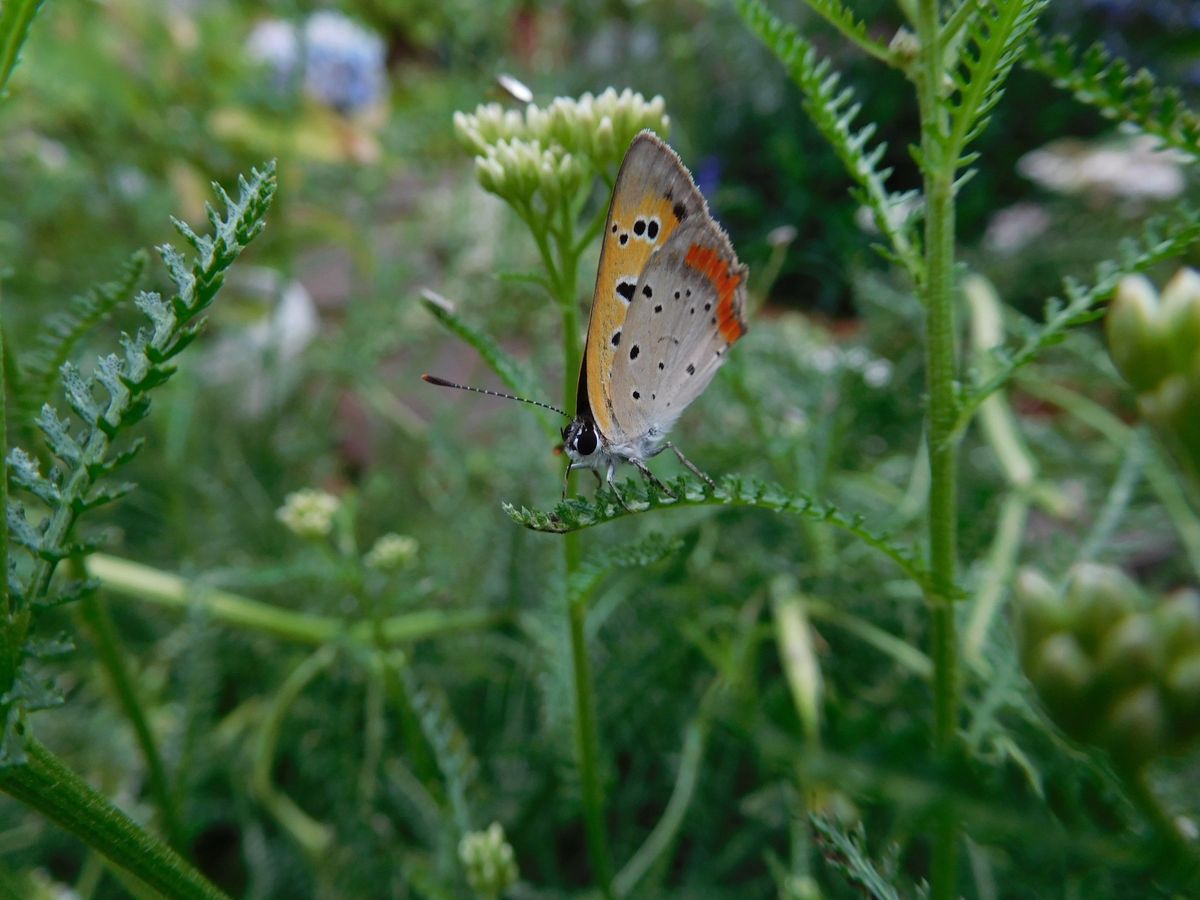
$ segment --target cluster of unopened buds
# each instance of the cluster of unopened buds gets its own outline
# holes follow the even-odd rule
[[[1118,369],[1135,391],[1140,414],[1156,428],[1192,476],[1200,480],[1200,274],[1185,267],[1167,283],[1160,296],[1149,281],[1141,276],[1125,277],[1120,283],[1109,310],[1106,329],[1110,353]]]
[[[627,89],[618,93],[611,87],[596,97],[586,93],[578,98],[559,97],[543,108],[529,103],[523,113],[493,103],[479,106],[473,113],[455,112],[454,125],[458,139],[475,155],[477,172],[484,188],[520,208],[536,209],[539,202],[546,210],[574,197],[580,186],[596,174],[614,175],[622,156],[635,135],[646,128],[665,136],[669,123],[663,99],[657,96],[650,100]]]
[[[1088,563],[1074,566],[1064,589],[1059,591],[1037,572],[1025,569],[1018,578],[1016,601],[1019,646],[1022,666],[1049,715],[1065,734],[1079,742],[1102,747],[1127,771],[1136,771],[1157,757],[1183,750],[1200,736],[1200,592],[1185,588],[1152,600],[1118,568]]]
[[[468,883],[478,896],[486,898],[498,898],[517,881],[518,871],[512,846],[507,842],[503,828],[499,823],[492,823],[487,830],[468,833],[461,839],[458,850],[459,858],[464,868]]]

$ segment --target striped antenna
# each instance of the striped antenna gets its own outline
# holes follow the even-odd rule
[[[547,409],[557,413],[567,418],[572,418],[569,414],[554,406],[543,402],[532,400],[506,393],[455,383],[439,377],[423,373],[422,378],[425,382],[435,385],[474,392],[494,397],[513,400]]]

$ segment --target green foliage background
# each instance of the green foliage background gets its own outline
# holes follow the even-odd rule
[[[585,591],[608,840],[628,897],[917,896],[926,889],[936,815],[949,804],[965,827],[959,886],[967,896],[1186,896],[1196,886],[1100,753],[1067,742],[1040,710],[1019,667],[1006,612],[970,631],[984,589],[1007,599],[1014,565],[994,565],[1001,517],[1016,488],[986,429],[964,431],[959,547],[971,600],[959,606],[964,644],[962,757],[932,763],[928,619],[919,585],[853,531],[867,529],[920,558],[926,482],[922,309],[902,271],[873,253],[840,159],[813,127],[786,69],[727,3],[342,3],[386,39],[390,89],[382,106],[354,119],[274,91],[241,50],[253,26],[269,15],[300,21],[310,5],[112,3],[47,5],[38,16],[0,109],[0,271],[6,363],[37,375],[9,393],[8,441],[46,462],[49,449],[31,422],[43,399],[63,405],[54,372],[67,358],[85,369],[143,323],[132,286],[173,293],[169,272],[130,254],[172,240],[171,215],[201,231],[209,189],[276,158],[278,189],[264,232],[229,273],[207,325],[138,428],[146,447],[120,474],[138,487],[77,534],[107,556],[169,573],[173,601],[146,589],[146,573],[109,571],[97,605],[46,610],[37,633],[73,637],[70,655],[34,663],[67,702],[30,718],[39,741],[233,897],[474,897],[457,857],[461,835],[501,822],[521,870],[509,897],[585,896],[592,883],[575,758],[570,650],[564,597]],[[503,506],[547,510],[559,500],[561,461],[538,416],[514,405],[436,392],[418,380],[424,370],[492,387],[493,373],[419,301],[424,286],[456,301],[457,316],[520,361],[533,396],[556,401],[563,378],[558,314],[538,289],[511,274],[537,270],[536,248],[508,209],[479,188],[450,116],[493,98],[501,70],[527,81],[538,103],[612,86],[665,97],[677,147],[752,270],[752,330],[675,436],[731,499],[628,517],[584,533],[586,569],[566,586],[558,537],[517,526]],[[1040,351],[1077,325],[1002,391],[1037,474],[1019,489],[1029,505],[1018,561],[1063,574],[1082,552],[1128,569],[1152,592],[1196,583],[1194,491],[1180,519],[1162,512],[1172,464],[1135,424],[1132,400],[1088,323],[1094,299],[1062,288],[1064,275],[1102,283],[1094,268],[1133,235],[1152,276],[1168,275],[1194,239],[1193,177],[1174,201],[1050,195],[1018,174],[1017,160],[1054,138],[1108,136],[1104,115],[1047,85],[1052,58],[1017,70],[976,149],[986,162],[959,200],[963,260],[998,286],[1011,346]],[[70,884],[81,897],[121,897],[145,888],[26,805],[0,801],[0,888],[34,897]],[[920,187],[911,86],[842,39],[809,4],[771,4],[831,59],[864,104],[856,123],[879,122],[892,191]],[[777,641],[780,610],[801,610],[821,671],[819,735],[797,707]],[[1114,50],[1189,89],[1191,34],[1134,12],[1137,38]],[[332,539],[304,542],[275,520],[286,495],[317,486],[344,499]],[[1004,257],[984,237],[996,211],[1036,202],[1050,219],[1045,236]],[[319,328],[298,350],[253,338],[298,286],[313,300]],[[1104,4],[1057,3],[1038,27],[1087,41],[1124,26]],[[1195,817],[1200,798],[1194,755],[1156,764],[1151,782],[1173,814]],[[420,545],[412,566],[387,576],[356,563],[382,534],[411,534]],[[756,510],[762,482],[838,509],[838,522]],[[872,0],[851,5],[884,45],[906,20],[897,5]],[[971,356],[964,389],[981,385],[1030,358]],[[635,883],[631,868],[673,802],[680,819]],[[1067,302],[1052,334],[1018,324],[1057,293]],[[132,702],[161,753],[161,785],[130,720]],[[1150,460],[1119,495],[1114,485],[1135,442]],[[97,284],[85,323],[55,319]],[[1167,248],[1143,237],[1147,219],[1168,213]],[[385,622],[416,628],[417,639],[377,640]],[[245,600],[303,617],[256,620]],[[788,248],[772,246],[770,232],[790,224],[799,235]],[[129,679],[124,689],[105,654],[115,642]],[[683,473],[665,454],[654,467],[666,479]],[[45,334],[71,335],[61,359]]]

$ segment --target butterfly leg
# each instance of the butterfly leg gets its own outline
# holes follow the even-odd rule
[[[628,513],[633,511],[623,497],[614,481],[615,465],[609,463],[607,470],[607,483],[620,504]]]
[[[566,499],[569,486],[569,477],[573,467],[573,461],[569,460],[564,475],[562,493],[562,500]]]
[[[710,488],[715,490],[716,486],[712,479],[691,462],[682,452],[678,447],[668,440],[662,444],[658,449],[656,453],[669,449],[674,453],[682,464],[690,471],[705,482]]]
[[[629,460],[639,471],[645,480],[651,484],[657,489],[669,497],[674,498],[676,495],[659,479],[655,476],[641,460],[635,459]]]

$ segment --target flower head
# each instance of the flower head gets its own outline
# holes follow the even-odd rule
[[[304,75],[305,90],[311,97],[343,113],[357,112],[371,106],[382,98],[386,81],[385,43],[377,34],[360,26],[339,12],[326,10],[313,13],[304,25],[305,68]]]
[[[276,518],[287,528],[298,536],[306,538],[317,538],[326,536],[331,532],[334,518],[340,506],[340,501],[336,496],[320,490],[312,489],[303,489],[289,494],[285,499],[284,505],[276,511]]]
[[[468,882],[477,893],[484,896],[497,897],[517,880],[518,870],[511,845],[506,841],[503,827],[497,822],[493,822],[486,831],[468,833],[461,839],[458,850],[459,858],[463,865]]]
[[[473,113],[456,112],[453,119],[456,134],[465,147],[475,155],[477,174],[483,187],[517,206],[551,207],[573,196],[593,173],[614,173],[629,144],[640,130],[649,129],[665,134],[669,123],[662,97],[649,100],[627,89],[619,94],[611,88],[596,96],[586,93],[578,98],[558,97],[545,107],[528,104],[523,114],[494,103],[479,106]]]
[[[383,571],[396,570],[406,568],[415,561],[419,547],[417,540],[411,536],[388,533],[381,536],[363,558],[363,562],[368,567]]]

